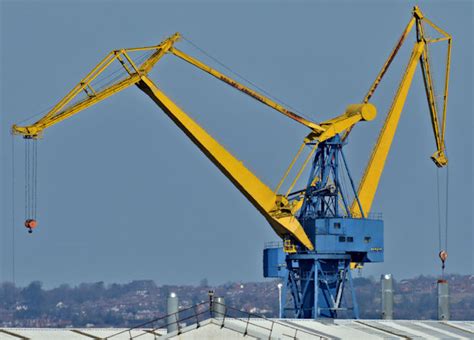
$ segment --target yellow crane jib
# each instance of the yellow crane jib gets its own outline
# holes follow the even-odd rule
[[[115,50],[111,52],[83,79],[43,117],[31,125],[25,126],[13,125],[13,133],[22,135],[26,138],[35,139],[40,137],[43,130],[111,96],[132,85],[136,85],[156,102],[174,122],[229,179],[267,220],[278,235],[285,240],[292,239],[309,250],[315,249],[296,217],[297,211],[301,208],[302,200],[288,200],[288,196],[319,143],[323,142],[341,133],[347,133],[360,121],[370,121],[376,117],[376,107],[368,101],[380,81],[381,75],[362,104],[349,105],[343,114],[318,124],[298,115],[267,97],[245,86],[174,47],[175,43],[180,39],[181,34],[177,33],[155,46]],[[316,142],[285,196],[278,193],[281,184],[288,174],[296,159],[292,163],[277,188],[274,192],[262,182],[239,161],[163,93],[148,77],[148,73],[165,54],[172,54],[286,116],[302,124],[311,130],[297,154],[297,158],[305,144]],[[369,212],[371,200],[375,192],[385,159],[383,154],[388,152],[400,111],[401,111],[417,61],[423,54],[426,42],[420,38],[415,47],[412,57],[391,111],[385,125],[367,168],[359,189],[362,205]],[[125,76],[102,88],[97,88],[94,82],[113,62],[118,62],[125,71]],[[435,129],[439,150],[435,158],[439,163],[443,163],[444,129],[444,113],[442,129]],[[141,51],[151,54],[140,63],[134,61],[130,54]],[[431,80],[427,58],[422,62],[427,84],[430,84]],[[353,205],[352,211],[357,217],[357,207]],[[412,21],[403,36],[412,28]],[[422,27],[416,30],[422,35]],[[78,98],[85,93],[85,99]],[[437,109],[433,104],[432,113]]]
[[[231,181],[244,195],[264,216],[278,235],[284,239],[291,238],[309,250],[313,251],[314,247],[300,224],[292,213],[291,205],[282,205],[277,195],[244,166],[242,162],[238,160],[174,103],[148,78],[147,74],[153,67],[165,54],[170,52],[173,45],[181,36],[177,33],[156,46],[116,50],[109,53],[101,62],[43,117],[33,124],[26,126],[13,125],[12,130],[14,134],[22,135],[28,139],[38,139],[44,130],[119,92],[132,85],[136,85],[154,100],[163,110],[178,126]],[[218,78],[276,110],[314,130],[322,130],[319,126],[295,114],[268,98],[219,73]],[[107,69],[116,60],[126,71],[126,76],[101,89],[94,88],[93,81]],[[137,65],[130,56],[132,52],[147,51],[154,52],[145,61]],[[216,71],[181,52],[172,52],[204,69],[209,73],[216,76]],[[86,92],[86,97],[77,101],[77,97]]]
[[[332,137],[362,120],[372,120],[377,112],[371,103],[350,105],[343,115],[319,124],[310,121],[298,115],[267,97],[249,88],[172,46],[180,39],[181,34],[177,33],[155,46],[115,50],[111,52],[95,67],[61,100],[43,117],[31,125],[25,126],[14,125],[12,129],[14,134],[19,134],[31,139],[39,138],[44,130],[113,95],[132,85],[136,85],[155,101],[176,124],[231,181],[267,220],[278,235],[288,243],[292,239],[310,251],[315,248],[295,216],[303,201],[289,201],[285,196],[273,191],[262,182],[237,159],[224,148],[161,91],[147,75],[156,63],[167,53],[174,55],[279,112],[311,129],[306,141],[318,140],[320,142]],[[116,61],[126,70],[125,77],[103,88],[97,89],[93,84],[95,79],[105,72]],[[140,64],[134,62],[130,54],[140,51],[151,52],[150,56]],[[85,99],[76,99],[85,93]]]
[[[12,125],[12,133],[22,135],[26,138],[31,138],[35,139],[41,136],[43,130],[111,96],[140,81],[140,76],[148,73],[159,60],[165,55],[175,42],[180,39],[180,34],[176,33],[158,45],[154,46],[116,50],[112,51],[89,72],[82,80],[41,119],[29,126],[24,126]],[[115,62],[119,62],[121,66],[125,69],[127,76],[98,91],[91,84]],[[145,51],[153,52],[148,58],[137,66],[130,56],[131,53]],[[87,95],[87,98],[74,102],[84,91]]]
[[[362,217],[361,207],[365,215],[370,213],[373,201],[398,125],[417,65],[420,63],[423,77],[433,131],[437,149],[431,158],[438,167],[445,167],[448,163],[445,151],[445,141],[446,113],[447,105],[450,68],[451,42],[451,36],[424,16],[418,7],[414,7],[411,19],[365,97],[364,102],[368,102],[410,31],[415,25],[417,38],[397,91],[377,140],[358,188],[359,203],[355,199],[351,206],[351,216]],[[438,117],[438,109],[436,103],[428,48],[429,44],[447,40],[447,49],[442,114],[440,123]],[[431,39],[426,36],[424,29],[425,22],[440,34],[441,38]]]
[[[266,105],[278,111],[288,117],[306,126],[311,129],[318,131],[324,130],[319,125],[304,118],[286,108],[267,97],[239,83],[235,80],[208,66],[187,54],[173,47],[170,52],[192,65],[204,71],[218,79],[244,93]]]

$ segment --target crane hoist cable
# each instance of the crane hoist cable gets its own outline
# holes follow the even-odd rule
[[[445,37],[435,39],[428,37],[423,21],[417,23],[417,35],[418,39],[424,36],[427,42],[434,42],[446,40],[448,44],[447,48],[446,61],[447,66],[444,81],[444,91],[443,96],[437,96],[434,70],[429,63],[432,59],[430,54],[429,43],[425,44],[425,49],[421,59],[422,73],[429,106],[433,117],[432,122],[438,148],[441,143],[444,147],[444,152],[447,160],[447,152],[444,140],[445,136],[445,125],[447,101],[448,97],[449,75],[449,67],[451,48],[451,39],[446,33],[428,20],[425,21],[439,33]],[[446,185],[444,192],[444,200],[445,204],[444,211],[444,222],[443,219],[442,207],[440,203],[442,194],[440,188],[440,167],[438,167],[436,182],[437,190],[438,220],[438,226],[439,230],[438,234],[439,242],[438,241],[439,251],[438,255],[442,264],[441,268],[442,276],[444,278],[445,266],[448,255],[448,249],[447,238],[449,222],[448,218],[449,200],[449,166],[446,161],[445,181]],[[443,99],[442,108],[442,123],[441,128],[437,121],[439,109],[439,98]]]
[[[11,173],[12,171],[11,178],[12,183],[11,186],[11,215],[12,213],[11,220],[11,229],[12,237],[11,239],[12,243],[11,248],[12,254],[11,258],[12,262],[11,266],[12,270],[12,281],[15,286],[16,282],[16,247],[15,232],[16,228],[15,217],[16,204],[15,189],[16,176],[15,161],[16,157],[15,156],[15,139],[13,133],[11,136],[11,151],[12,155],[11,168]]]
[[[37,225],[37,162],[38,156],[37,158],[38,142],[30,138],[24,138],[25,148],[25,221],[25,226],[30,234]]]
[[[440,175],[441,169],[437,169],[436,173],[437,191],[437,207],[438,229],[438,247],[439,251],[438,255],[442,263],[441,272],[443,278],[445,274],[445,269],[446,261],[448,257],[448,242],[449,220],[449,166],[447,166],[445,173],[445,179],[444,202],[445,203],[444,210],[444,217],[442,211],[441,197],[443,196],[441,190]]]
[[[446,164],[446,168],[444,181],[446,186],[444,192],[441,189],[440,178],[441,168],[437,169],[436,179],[437,195],[438,238],[438,245],[439,251],[438,255],[442,263],[441,270],[441,274],[444,279],[446,262],[448,255],[448,239],[449,217],[448,211],[449,207],[449,164]],[[439,99],[443,98],[443,116],[447,104],[447,89],[449,78],[445,77],[445,92],[443,96],[437,95],[435,79],[436,79],[434,69],[429,66],[432,59],[428,44],[426,44],[424,63],[421,64],[425,69],[423,73],[424,79],[426,86],[428,100],[435,109],[434,112],[439,112]],[[450,40],[448,40],[448,49],[446,58],[446,62],[449,63],[450,53]],[[441,135],[441,139],[444,140],[445,129],[443,125]],[[420,29],[416,32],[421,31],[422,34],[424,29],[422,22]],[[438,40],[427,36],[427,40],[435,41]],[[441,199],[444,199],[445,206],[442,208]],[[445,153],[447,159],[447,151],[445,146]],[[447,72],[447,77],[449,74],[449,69]],[[430,93],[427,92],[431,89]]]
[[[37,139],[27,135],[24,139],[25,150],[24,169],[24,210],[25,220],[24,224],[30,234],[33,230],[33,229],[37,227],[37,209],[38,195],[37,191],[38,153]],[[123,77],[124,67],[117,66],[110,74],[97,77],[95,84],[97,90],[99,91]],[[32,119],[33,118],[42,115],[55,107],[52,106],[22,120],[20,124]],[[136,58],[137,62],[142,62],[150,57],[151,51],[146,51]],[[12,156],[14,151],[12,148]]]

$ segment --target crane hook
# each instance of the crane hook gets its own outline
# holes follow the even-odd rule
[[[32,231],[37,225],[37,221],[34,219],[27,219],[24,224],[27,229],[28,229],[28,233],[32,233]]]
[[[442,249],[439,253],[439,257],[442,262],[442,267],[443,271],[445,267],[445,262],[448,257],[448,255],[447,251],[443,250]]]

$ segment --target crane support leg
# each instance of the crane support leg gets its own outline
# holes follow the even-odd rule
[[[359,318],[357,302],[353,293],[350,268],[350,255],[331,256],[315,254],[291,254],[286,257],[287,274],[284,281],[287,288],[291,293],[291,303],[285,294],[282,298],[287,317],[316,319],[321,318],[336,318],[340,312],[345,311],[349,312],[349,316]],[[347,283],[351,291],[351,302],[349,306],[343,306],[343,294],[346,288]]]

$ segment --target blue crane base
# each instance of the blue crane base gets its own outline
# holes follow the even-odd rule
[[[296,216],[315,248],[312,252],[297,244],[293,247],[286,247],[294,253],[284,253],[281,245],[268,246],[264,251],[264,276],[283,279],[280,313],[280,317],[301,318],[335,318],[347,311],[352,312],[352,317],[359,318],[357,303],[352,283],[351,263],[362,265],[366,263],[383,261],[383,221],[379,219],[369,218],[364,214],[343,150],[346,141],[336,136],[317,145],[306,188],[288,195],[289,200],[298,200],[299,195],[304,192],[302,207]],[[361,216],[352,216],[351,201],[358,205]],[[351,292],[349,299],[346,290],[347,282]],[[350,186],[345,185],[347,177]]]
[[[296,318],[310,318],[312,319],[324,317],[334,318],[337,317],[337,312],[343,309],[340,303],[346,280],[348,279],[352,293],[353,291],[350,267],[350,256],[344,255],[295,254],[287,256],[286,260],[287,266],[287,274],[285,278],[285,287],[290,290],[291,296],[294,302],[294,307],[286,307],[286,312],[292,315]],[[352,308],[357,319],[358,311],[357,304],[353,304]]]
[[[268,245],[264,250],[264,276],[283,279],[284,283],[282,289],[282,302],[280,317],[315,319],[320,318],[337,318],[343,311],[350,312],[343,315],[351,315],[355,318],[359,318],[358,307],[353,285],[350,264],[355,263],[361,264],[383,261],[383,222],[377,219],[347,218],[321,218],[303,220],[303,225],[316,247],[316,251],[300,251],[289,254],[284,253],[282,245],[273,243]],[[347,293],[348,287],[350,291],[349,298]]]

